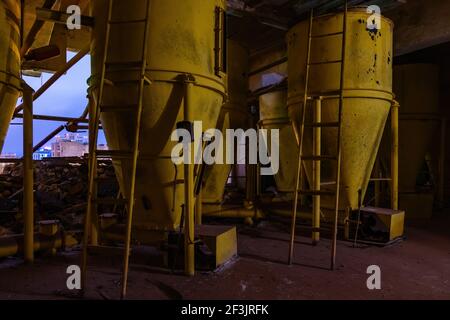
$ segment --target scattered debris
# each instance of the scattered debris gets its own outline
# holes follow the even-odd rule
[[[53,158],[35,162],[35,209],[36,221],[58,219],[66,229],[76,229],[81,227],[84,213],[85,213],[88,189],[88,160],[84,158]],[[20,233],[22,229],[23,218],[21,213],[22,209],[23,179],[23,163],[5,164],[0,175],[0,203],[2,210],[0,214],[0,224],[4,227],[0,229],[0,236],[12,233]],[[101,161],[98,168],[99,184],[99,197],[112,198],[116,197],[119,189],[113,166],[111,161]],[[107,212],[111,210],[110,206],[100,206],[99,212]]]

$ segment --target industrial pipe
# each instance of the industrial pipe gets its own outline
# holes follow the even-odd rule
[[[396,101],[394,101],[391,110],[391,164],[391,206],[393,210],[398,210],[398,206],[399,178],[399,173],[398,168],[399,160],[399,110],[400,104]]]
[[[192,160],[189,156],[189,162],[184,164],[184,208],[185,230],[185,274],[189,276],[195,276],[195,256],[194,211],[194,166],[191,164]],[[184,120],[189,122],[192,121],[191,112],[191,102],[192,88],[194,84],[187,74],[186,76],[185,85],[184,110]],[[188,150],[191,150],[192,141],[188,141]]]
[[[54,250],[63,249],[68,247],[72,247],[78,245],[78,241],[74,235],[74,233],[68,232],[62,233],[60,232],[52,236],[49,236],[38,233],[34,233],[33,244],[33,252],[39,252],[49,250]],[[23,247],[25,236],[22,234],[18,235],[14,235],[10,236],[0,237],[0,258],[4,258],[21,254],[24,254],[24,245]]]
[[[219,204],[203,204],[203,216],[211,217],[224,218],[242,218],[261,219],[266,216],[259,210],[255,210],[254,208],[246,208],[242,206],[223,206]]]
[[[23,183],[24,187],[23,198],[24,233],[24,257],[26,262],[31,263],[34,261],[34,246],[33,242],[34,222],[34,200],[33,161],[33,96],[34,90],[24,81],[22,81],[22,85],[24,106],[23,131]]]

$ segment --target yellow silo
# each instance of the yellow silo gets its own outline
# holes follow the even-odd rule
[[[342,157],[340,195],[340,210],[358,208],[358,190],[365,194],[381,139],[390,110],[392,98],[393,22],[381,16],[381,23],[379,30],[368,30],[367,21],[370,15],[359,9],[353,9],[348,12],[346,39],[346,47],[344,83],[344,98],[342,120]],[[340,80],[342,37],[342,30],[344,13],[320,16],[314,19],[312,30],[311,61],[308,95],[325,97],[322,103],[322,122],[336,122],[338,118],[339,98],[336,94],[340,87]],[[287,35],[289,67],[288,86],[288,105],[290,117],[298,123],[300,118],[299,113],[302,107],[304,94],[308,32],[309,22],[305,21],[292,28]],[[337,155],[337,128],[322,128],[322,155]],[[336,162],[323,161],[322,166],[322,190],[335,191]],[[305,129],[304,155],[312,155],[312,129]],[[334,197],[322,196],[322,207],[334,210]],[[308,182],[312,183],[312,163],[305,163]],[[307,122],[312,122],[312,107],[310,107],[306,116]],[[291,171],[295,175],[297,164],[293,160]]]
[[[218,129],[222,132],[224,137],[227,129],[241,129],[246,130],[249,126],[249,115],[247,111],[248,85],[249,51],[235,40],[227,40],[227,73],[228,99],[221,111],[217,125],[213,127]],[[202,198],[204,204],[214,204],[221,203],[223,200],[225,186],[229,177],[232,168],[232,164],[214,164],[205,174],[206,181],[203,190]],[[224,155],[226,151],[224,143]]]
[[[151,4],[150,9],[150,26],[148,53],[147,77],[151,80],[151,84],[145,86],[141,132],[140,155],[137,171],[135,212],[133,222],[134,229],[165,231],[173,230],[179,225],[184,199],[184,166],[175,166],[170,158],[172,150],[176,143],[170,139],[177,123],[184,120],[183,101],[185,85],[182,81],[187,74],[193,77],[191,121],[202,121],[205,129],[215,127],[226,95],[224,65],[224,26],[218,27],[224,20],[225,0],[205,0],[150,0]],[[112,25],[108,50],[109,60],[115,64],[122,63],[122,67],[109,67],[106,77],[115,86],[105,85],[103,105],[131,105],[137,102],[137,86],[129,81],[138,78],[139,69],[129,62],[140,60],[142,49],[144,28],[139,23]],[[134,115],[128,116],[124,113],[106,113],[101,115],[102,125],[110,148],[114,150],[126,150],[131,148],[134,137]],[[104,48],[108,1],[104,0],[91,1],[92,15],[96,21],[92,34],[92,67],[94,91],[98,88]],[[112,21],[140,21],[145,18],[146,8],[146,1],[137,0],[113,1]],[[122,190],[126,190],[125,185],[129,185],[131,161],[113,159],[118,179]]]
[[[278,173],[274,176],[278,192],[286,193],[294,193],[296,180],[292,170],[295,170],[298,154],[298,147],[292,126],[292,122],[289,117],[287,106],[287,88],[278,88],[277,90],[265,94],[259,97],[260,121],[260,128],[269,130],[269,136],[268,140],[270,141],[270,130],[279,129],[280,148],[279,153],[280,167]]]
[[[20,71],[20,26],[20,1],[6,0],[0,3],[0,106],[1,110],[0,117],[0,153],[2,149],[4,142],[14,111],[21,88]]]

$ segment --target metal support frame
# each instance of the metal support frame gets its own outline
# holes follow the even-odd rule
[[[24,232],[24,257],[26,262],[33,263],[34,259],[34,197],[33,160],[33,95],[34,91],[26,82],[22,80],[23,97],[24,105],[23,134],[23,151],[24,155],[23,160],[23,183],[24,187],[23,198]]]
[[[398,199],[399,187],[398,188],[399,180],[399,173],[398,169],[399,163],[399,110],[400,106],[397,101],[393,101],[391,109],[391,171],[391,206],[394,211],[399,209],[398,203]]]
[[[195,238],[194,207],[195,203],[194,188],[194,166],[192,163],[192,154],[189,153],[190,157],[188,163],[184,163],[184,225],[185,229],[184,236],[185,240],[184,244],[185,256],[185,274],[188,276],[195,276]],[[184,113],[184,121],[192,121],[191,110],[191,102],[193,82],[189,80],[187,75],[185,82]],[[191,152],[192,149],[192,141],[190,141],[187,146]]]
[[[42,21],[48,21],[52,22],[56,24],[61,24],[66,25],[67,21],[70,17],[70,15],[65,12],[64,12],[53,10],[46,8],[36,8],[36,12],[37,20]],[[80,19],[80,23],[82,26],[89,27],[93,27],[94,25],[94,19],[93,17],[81,15]]]
[[[77,123],[88,123],[88,120],[85,118],[77,118],[60,116],[40,115],[33,114],[33,118],[34,120],[38,120],[49,121],[58,122]],[[19,114],[14,118],[20,119],[24,117],[24,115],[23,114]]]
[[[33,101],[37,100],[40,96],[44,93],[60,78],[71,68],[85,56],[89,53],[90,49],[90,44],[80,51],[70,60],[67,63],[61,70],[52,75],[52,77],[33,94]],[[24,105],[22,104],[17,106],[14,113],[15,118],[23,109]]]

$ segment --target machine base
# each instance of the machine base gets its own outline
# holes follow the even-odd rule
[[[196,259],[196,270],[203,270],[212,271],[223,265],[237,255],[237,234],[236,227],[232,226],[210,225],[202,225],[196,226],[195,233],[197,241],[195,249]],[[170,268],[182,268],[184,261],[184,235],[174,233],[169,235],[169,240],[168,263]]]
[[[404,231],[405,212],[389,209],[370,207],[365,207],[361,209],[360,224],[358,230],[357,242],[358,241],[369,243],[378,243],[387,244],[403,237]],[[354,241],[358,222],[358,211],[351,212],[350,221],[346,225],[346,239],[349,240]]]

